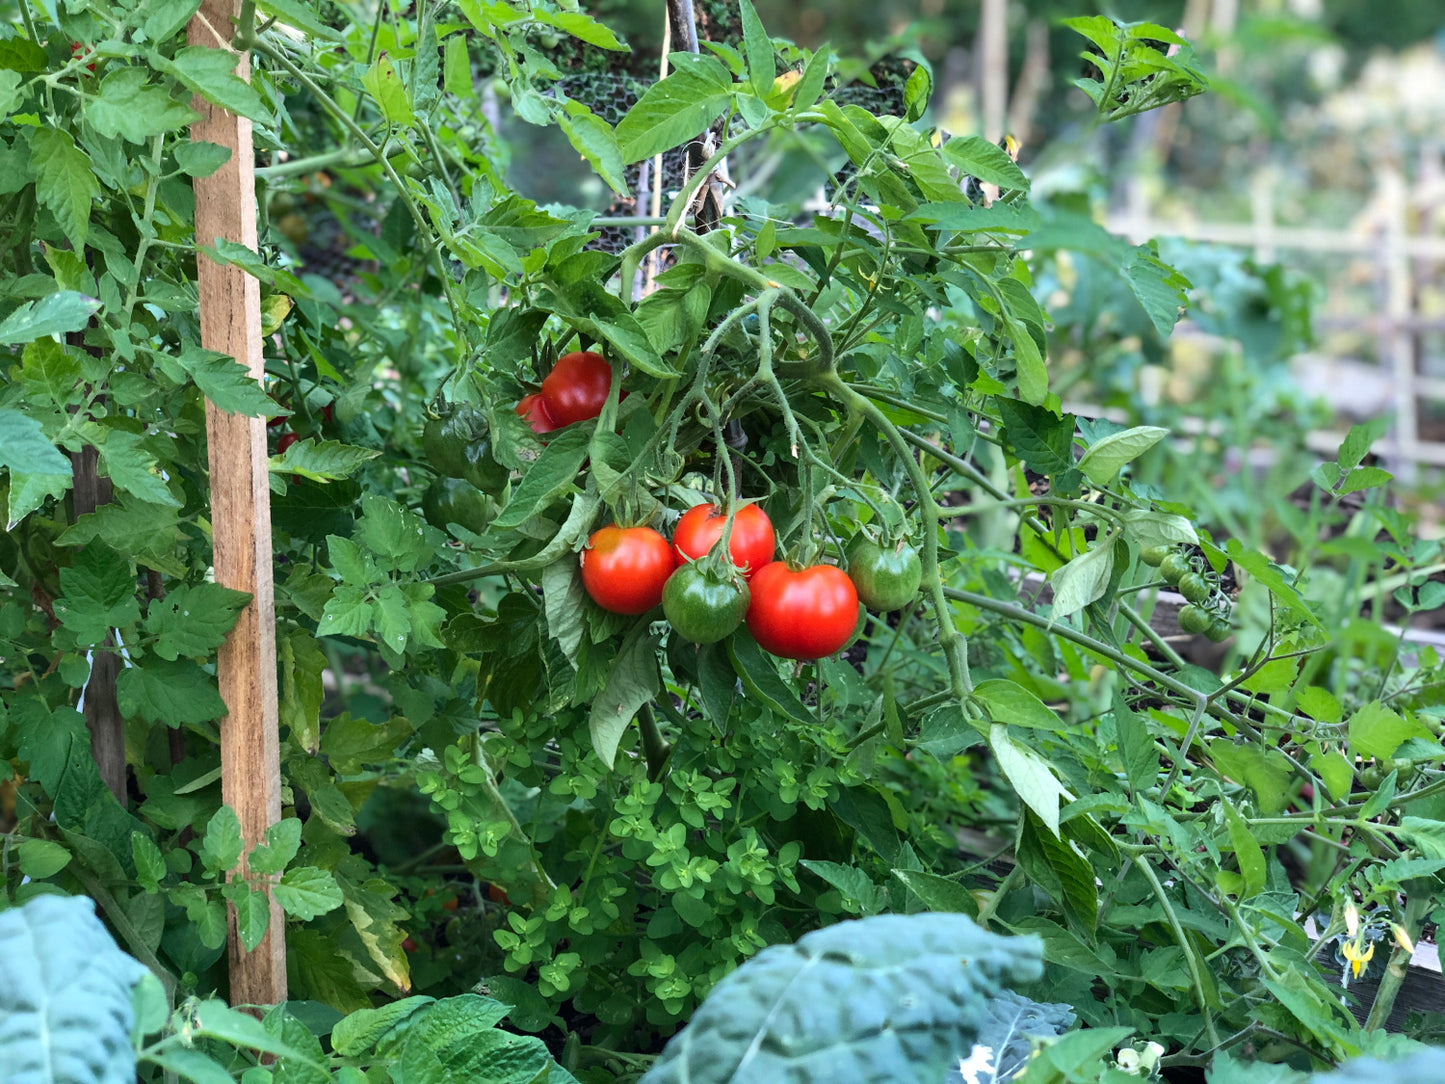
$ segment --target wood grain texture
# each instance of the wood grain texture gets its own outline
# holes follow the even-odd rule
[[[231,415],[206,403],[215,577],[217,583],[253,594],[218,655],[219,688],[229,712],[221,722],[222,797],[237,813],[247,851],[263,839],[267,827],[281,818],[275,632],[270,516],[264,419]],[[230,148],[229,162],[210,177],[195,179],[197,243],[209,247],[220,237],[256,249],[257,219],[251,122],[195,98],[192,104],[202,119],[192,126],[191,137]],[[259,283],[236,267],[219,265],[202,256],[197,258],[202,346],[236,357],[259,381],[263,372]],[[234,907],[229,910],[230,995],[233,1005],[270,1005],[287,998],[283,916],[273,897],[267,936],[254,951],[245,954],[238,939]],[[189,44],[226,49],[240,2],[206,0],[187,28]],[[249,77],[248,58],[237,54],[237,75]]]

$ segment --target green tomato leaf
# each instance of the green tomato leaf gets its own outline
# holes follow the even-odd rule
[[[139,66],[117,67],[102,79],[100,98],[89,101],[85,111],[87,119],[102,136],[111,139],[119,137],[133,143],[141,143],[151,138],[185,126],[200,118],[189,107],[173,99],[167,91],[148,82],[147,68]],[[223,60],[229,56],[229,52],[220,54]],[[214,51],[202,48],[201,52],[210,53]]]
[[[1097,486],[1104,486],[1116,476],[1122,467],[1145,453],[1167,435],[1169,430],[1153,426],[1137,426],[1102,438],[1086,450],[1078,465],[1087,478]]]
[[[308,921],[342,906],[343,897],[340,889],[331,873],[316,867],[305,866],[287,870],[273,890],[277,901],[288,915],[303,921]]]
[[[90,157],[77,147],[69,132],[59,128],[46,127],[35,131],[31,138],[30,164],[36,172],[36,196],[41,205],[50,210],[76,252],[82,252],[88,237],[92,201],[101,195],[101,187],[95,175]],[[22,342],[39,336],[33,334],[26,338],[6,338],[8,320],[0,326],[0,342]],[[55,330],[77,330],[85,325],[85,319],[76,324]]]
[[[995,723],[990,729],[989,742],[1001,770],[1022,801],[1032,810],[1055,837],[1059,837],[1059,807],[1061,799],[1072,799],[1071,795],[1055,777],[1049,764],[1034,750],[1015,741],[1004,724]]]
[[[124,628],[140,619],[134,568],[129,561],[102,543],[93,542],[80,548],[74,557],[71,567],[60,569],[61,596],[54,605],[56,617],[75,634],[78,642],[83,645],[97,644],[106,639],[112,627]]]
[[[698,136],[725,112],[732,99],[734,86],[726,67],[714,57],[700,56],[696,62],[674,72],[648,89],[617,126],[616,133],[624,163],[629,165],[671,149]]]
[[[589,727],[593,749],[609,769],[613,768],[617,748],[623,734],[641,707],[657,695],[662,685],[656,655],[657,639],[648,633],[646,624],[638,624],[624,642],[601,691],[593,701],[589,722]]]
[[[150,50],[147,55],[153,67],[173,75],[187,88],[221,109],[267,126],[275,122],[256,89],[236,74],[235,56],[229,50],[190,45],[179,50],[169,60],[158,50]]]
[[[226,707],[217,690],[215,678],[190,659],[180,659],[176,661],[147,660],[144,666],[132,665],[123,669],[117,681],[117,697],[122,713],[128,716],[138,716],[150,722],[160,722],[172,727],[215,720],[226,714]]]
[[[228,805],[222,805],[210,819],[203,834],[200,855],[203,865],[208,871],[218,874],[228,872],[238,864],[243,848],[243,843],[240,824],[236,814]]]
[[[82,330],[101,307],[101,302],[74,291],[59,291],[34,302],[27,302],[9,314],[0,324],[0,346],[27,343],[53,335]],[[61,211],[51,205],[52,212],[61,219]],[[88,219],[89,197],[86,197],[86,214]]]
[[[1094,547],[1077,556],[1051,575],[1054,597],[1050,613],[1053,619],[1061,619],[1081,610],[1104,595],[1113,572],[1115,550],[1112,544],[1096,543]]]

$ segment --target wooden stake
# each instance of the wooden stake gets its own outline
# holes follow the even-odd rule
[[[253,594],[218,656],[219,688],[229,713],[221,721],[222,798],[238,815],[246,851],[263,840],[267,827],[281,819],[275,629],[270,516],[264,419],[228,414],[207,403],[207,414],[215,582]],[[252,123],[197,98],[192,105],[203,117],[192,128],[192,137],[229,148],[231,160],[212,176],[195,179],[197,243],[210,247],[219,237],[256,249],[257,223]],[[198,268],[202,346],[235,357],[260,381],[263,373],[259,282],[237,267],[219,265],[201,255]],[[255,950],[245,954],[237,936],[235,908],[228,909],[231,1004],[270,1005],[287,999],[283,914],[272,898],[268,933]],[[205,0],[187,28],[189,44],[227,50],[240,0]],[[238,53],[236,72],[242,79],[249,78],[248,56]]]

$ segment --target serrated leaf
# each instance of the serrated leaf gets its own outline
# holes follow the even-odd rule
[[[230,160],[231,152],[229,148],[205,141],[192,140],[179,143],[175,146],[174,152],[178,167],[188,176],[195,178],[210,176],[223,166]]]
[[[362,83],[381,108],[383,116],[389,123],[404,126],[412,123],[415,117],[408,93],[394,64],[386,52],[382,51],[362,78]]]
[[[12,471],[9,478],[8,504],[6,512],[6,531],[12,530],[29,514],[42,506],[47,499],[62,497],[71,488],[73,479],[71,474],[26,474]]]
[[[599,177],[617,194],[624,195],[629,191],[625,175],[620,147],[612,127],[595,115],[582,103],[568,98],[563,104],[563,112],[556,117],[557,122],[573,147],[588,163]]]
[[[211,583],[173,585],[164,598],[152,600],[148,606],[144,624],[146,632],[158,638],[150,649],[163,660],[175,660],[181,657],[209,656],[223,643],[241,611],[250,600],[250,594]]]
[[[92,542],[79,550],[74,556],[71,567],[59,570],[61,594],[54,607],[56,616],[64,626],[74,632],[79,643],[85,645],[102,643],[112,627],[125,627],[139,620],[140,610],[136,592],[135,572],[129,561],[102,543]]]
[[[508,502],[494,522],[495,527],[504,529],[518,527],[543,509],[573,484],[583,461],[587,456],[590,437],[583,429],[569,427],[546,447],[536,461],[529,466],[521,481],[515,488]]]
[[[529,13],[537,22],[552,26],[588,44],[608,50],[623,51],[628,49],[606,25],[579,11],[553,11],[534,6]]]
[[[336,588],[331,598],[327,600],[322,617],[316,630],[317,636],[350,636],[357,637],[365,635],[372,626],[373,614],[371,605],[366,598],[366,591],[362,588],[340,583]]]
[[[291,741],[313,755],[319,746],[319,714],[324,692],[322,676],[327,664],[325,655],[313,636],[307,630],[297,628],[278,642],[282,680],[279,713],[281,724],[289,728]]]
[[[268,470],[272,473],[299,476],[323,483],[348,478],[365,463],[381,455],[381,451],[327,440],[319,440],[310,437],[290,445],[282,455],[269,457]]]
[[[766,98],[770,92],[777,73],[773,45],[755,9],[749,0],[741,0],[740,9],[747,76],[754,93],[760,98]]]
[[[648,89],[617,126],[616,134],[624,163],[629,165],[671,149],[698,136],[725,112],[732,99],[733,85],[727,69],[716,59],[702,55],[697,62],[674,72]]]
[[[1071,413],[1058,417],[1051,411],[1037,405],[1000,397],[996,401],[1003,425],[1003,435],[1008,447],[1035,472],[1052,476],[1073,469],[1075,465],[1072,450],[1076,419]]]
[[[19,90],[22,80],[21,75],[16,71],[0,69],[0,120],[6,119],[23,98]]]
[[[92,201],[102,193],[88,154],[77,147],[71,135],[63,129],[47,127],[35,131],[31,137],[30,165],[36,172],[36,196],[39,202],[53,213],[62,230],[76,252],[82,251],[88,238]],[[0,341],[28,341],[28,339],[5,339],[5,324],[0,324]],[[84,321],[75,327],[62,330],[75,330],[84,326]]]
[[[1154,545],[1197,544],[1198,537],[1192,524],[1182,516],[1149,510],[1132,509],[1124,512],[1125,534],[1141,548]]]
[[[245,888],[244,882],[234,882],[242,891],[234,893],[235,897],[232,901],[235,907],[237,932],[242,946],[246,952],[253,951],[265,937],[270,922],[270,906],[268,897],[263,890]]]
[[[1188,303],[1188,291],[1192,285],[1189,280],[1174,268],[1162,262],[1157,255],[1157,246],[1152,242],[1132,249],[1120,268],[1120,273],[1161,337],[1167,338]]]
[[[1166,436],[1170,430],[1153,426],[1137,426],[1104,437],[1089,447],[1082,456],[1078,465],[1087,478],[1097,486],[1104,486],[1116,476],[1121,468],[1146,452]]]
[[[541,574],[544,608],[548,631],[557,641],[572,666],[576,670],[579,647],[586,632],[587,602],[575,558],[568,554],[544,568]]]
[[[1131,710],[1116,689],[1113,708],[1117,750],[1131,791],[1142,793],[1154,784],[1159,771],[1159,755],[1148,729],[1146,718]]]
[[[326,870],[307,866],[287,870],[273,890],[276,900],[287,914],[303,921],[308,921],[342,906],[343,895],[333,876]]]
[[[217,690],[215,677],[206,673],[192,660],[182,659],[176,661],[146,660],[145,664],[124,667],[117,681],[117,698],[122,713],[127,716],[138,716],[150,722],[160,722],[172,727],[215,720],[226,714],[226,707]]]
[[[53,841],[34,838],[28,838],[21,841],[16,851],[20,871],[24,876],[34,880],[41,880],[51,877],[68,865],[72,857],[70,851],[60,844]]]
[[[275,410],[275,403],[262,389],[260,384],[245,367],[229,356],[196,346],[189,346],[183,350],[176,360],[211,402],[223,411],[251,416],[267,416]]]
[[[13,473],[71,475],[71,462],[44,436],[40,422],[15,410],[0,409],[0,466],[8,467]]]
[[[1377,700],[1363,706],[1351,716],[1348,723],[1349,745],[1352,752],[1362,757],[1381,759],[1392,757],[1401,744],[1412,738],[1428,739],[1433,735],[1425,725],[1412,717],[1407,718],[1387,708]]]
[[[1015,741],[1010,735],[1006,726],[995,723],[990,729],[989,742],[1000,769],[1022,801],[1034,812],[1056,838],[1059,834],[1059,800],[1071,797],[1054,775],[1048,763],[1039,754]]]
[[[133,143],[141,143],[151,138],[183,127],[199,118],[188,106],[175,100],[163,89],[148,82],[147,68],[138,66],[116,67],[102,79],[99,98],[88,101],[85,111],[86,118],[102,136],[112,139],[119,137]],[[202,48],[201,52],[210,53],[214,51]],[[222,53],[223,60],[230,53]]]
[[[137,878],[142,888],[149,892],[156,892],[169,871],[163,855],[154,840],[143,832],[137,830],[131,832],[131,849],[132,859],[137,871]]]
[[[210,819],[203,834],[200,856],[206,869],[213,873],[224,873],[234,868],[239,861],[243,848],[241,828],[236,813],[228,805],[222,805]]]
[[[941,149],[944,157],[968,175],[980,181],[1008,189],[1027,190],[1029,186],[1028,178],[1003,148],[980,136],[955,136],[944,143]]]
[[[93,315],[102,307],[100,301],[74,291],[59,291],[38,300],[21,305],[0,322],[0,346],[27,343],[53,335],[82,330],[86,327]],[[59,220],[63,213],[54,206],[47,204]],[[86,196],[86,214],[88,218],[89,196]]]
[[[289,817],[268,826],[266,830],[265,841],[252,849],[247,860],[248,870],[253,873],[266,875],[280,873],[294,858],[301,844],[302,824],[298,818]]]
[[[156,49],[147,54],[153,66],[174,76],[187,88],[222,109],[264,125],[270,125],[274,120],[257,91],[236,74],[236,56],[226,49],[217,49],[201,46],[189,46],[178,50],[172,59],[168,59]]]
[[[947,1068],[972,1047],[987,1019],[986,1003],[1006,986],[1041,975],[1041,944],[1033,938],[1005,938],[984,932],[963,914],[908,915],[883,915],[842,923],[803,936],[795,945],[771,945],[721,981],[694,1014],[689,1025],[673,1037],[640,1084],[717,1084],[744,1079],[762,1081],[898,1081],[901,1050],[906,1049],[907,1080],[942,1081]],[[923,1017],[902,1007],[920,1002],[939,1008]]]
[[[593,702],[589,720],[589,728],[593,750],[610,770],[613,766],[617,748],[623,734],[641,707],[655,698],[660,688],[660,676],[656,654],[657,642],[644,625],[638,625],[624,642],[605,680],[604,686]]]
[[[1225,819],[1231,846],[1235,854],[1244,888],[1238,897],[1242,900],[1251,898],[1263,891],[1266,881],[1266,864],[1262,849],[1251,833],[1250,828],[1229,802],[1224,803]]]
[[[355,539],[385,567],[403,572],[412,572],[427,565],[443,535],[439,531],[426,525],[420,517],[395,501],[373,494],[367,494],[361,498],[362,515],[355,532]]]
[[[102,466],[117,488],[129,492],[151,504],[181,507],[181,501],[169,489],[160,475],[155,458],[144,446],[144,438],[137,434],[122,430],[110,430],[99,452]]]
[[[1101,598],[1107,589],[1113,572],[1115,551],[1112,545],[1097,543],[1094,547],[1075,557],[1051,575],[1054,597],[1050,612],[1052,618],[1059,619],[1075,613]]]

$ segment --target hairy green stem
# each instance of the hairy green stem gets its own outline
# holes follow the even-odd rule
[[[1164,911],[1175,939],[1183,953],[1191,976],[1191,984],[1210,1043],[1217,1046],[1220,1041],[1204,986],[1200,964],[1196,948],[1188,938],[1169,898],[1152,865],[1144,854],[1134,856],[1139,869],[1150,883],[1155,895]]]

